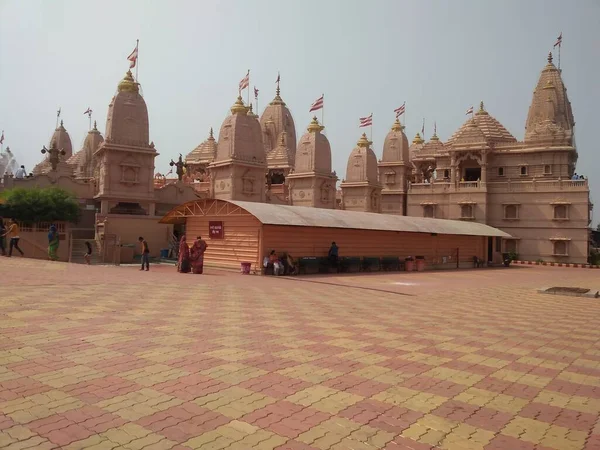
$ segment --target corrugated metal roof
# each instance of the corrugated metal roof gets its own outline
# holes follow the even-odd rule
[[[482,236],[511,238],[510,235],[500,230],[487,225],[470,221],[449,220],[362,212],[294,206],[268,204],[255,202],[233,201],[228,202],[240,207],[256,217],[262,223],[268,225],[279,225],[340,228],[408,232]]]

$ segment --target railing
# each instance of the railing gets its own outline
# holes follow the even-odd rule
[[[566,191],[575,191],[584,192],[589,190],[588,180],[534,180],[530,181],[517,181],[495,182],[487,183],[488,190],[494,192],[543,192]]]
[[[513,181],[509,180],[500,182],[493,182],[483,183],[480,181],[470,182],[458,182],[455,186],[447,182],[421,183],[411,183],[409,186],[409,192],[418,194],[423,193],[427,194],[463,191],[471,191],[486,190],[490,192],[552,192],[559,191],[584,192],[589,190],[588,180],[534,180],[527,181]]]

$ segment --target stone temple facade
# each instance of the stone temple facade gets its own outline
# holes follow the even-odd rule
[[[345,177],[336,192],[337,175],[331,170],[331,147],[316,117],[309,125],[306,133],[296,143],[294,121],[279,91],[260,117],[263,153],[252,120],[256,115],[239,98],[223,124],[217,146],[212,135],[186,157],[187,166],[214,173],[197,186],[205,196],[211,197],[403,215],[482,222],[508,232],[513,238],[488,242],[488,261],[498,261],[502,253],[517,253],[521,259],[582,263],[587,261],[591,203],[587,179],[573,179],[577,154],[574,139],[574,119],[561,74],[550,54],[534,92],[526,124],[525,139],[520,142],[495,118],[487,111],[483,103],[447,141],[443,142],[435,133],[427,142],[417,133],[410,146],[402,124],[393,122],[380,154],[364,134],[349,155]],[[236,123],[246,123],[244,132],[236,131]],[[261,171],[266,180],[262,185],[257,184]]]
[[[260,117],[238,96],[215,137],[211,128],[208,138],[175,164],[179,178],[170,180],[155,171],[154,160],[158,154],[150,137],[147,105],[130,71],[125,75],[110,103],[104,139],[95,125],[89,132],[81,149],[74,153],[69,135],[62,122],[54,131],[44,158],[34,169],[34,175],[21,181],[5,174],[1,188],[58,185],[75,192],[87,209],[94,210],[96,227],[108,218],[114,223],[135,223],[132,233],[137,234],[142,222],[126,222],[128,217],[146,218],[148,229],[157,224],[157,219],[178,204],[198,198],[252,201],[330,209],[338,208],[357,211],[482,222],[505,231],[513,238],[488,241],[488,261],[498,261],[503,253],[516,252],[521,259],[579,263],[587,262],[591,203],[587,180],[574,178],[577,155],[574,136],[574,118],[560,71],[549,56],[534,91],[526,124],[524,141],[518,141],[482,104],[448,140],[442,141],[435,133],[427,142],[417,133],[410,146],[403,126],[399,121],[393,122],[381,149],[376,149],[363,133],[349,155],[346,173],[337,190],[338,176],[332,169],[331,146],[322,126],[314,117],[298,140],[292,114],[283,99],[278,85],[274,99],[267,105]]]

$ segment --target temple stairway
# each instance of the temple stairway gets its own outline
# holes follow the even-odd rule
[[[86,241],[90,243],[92,247],[92,254],[90,260],[90,264],[102,264],[100,249],[99,249],[96,241],[92,239],[73,239],[72,244],[70,262],[73,263],[85,264],[84,254],[87,253],[87,248],[85,244]]]

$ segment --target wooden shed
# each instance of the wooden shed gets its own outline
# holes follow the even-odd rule
[[[159,221],[166,224],[185,224],[185,232],[190,243],[198,235],[209,243],[204,262],[209,265],[240,268],[240,262],[251,262],[253,269],[260,267],[264,256],[274,249],[279,253],[287,252],[296,257],[326,256],[332,240],[340,247],[340,256],[378,257],[397,256],[401,258],[423,256],[428,266],[457,266],[456,262],[472,266],[474,255],[482,260],[489,260],[488,242],[510,237],[507,233],[487,225],[473,222],[324,209],[250,202],[203,199],[183,204],[175,208]]]

